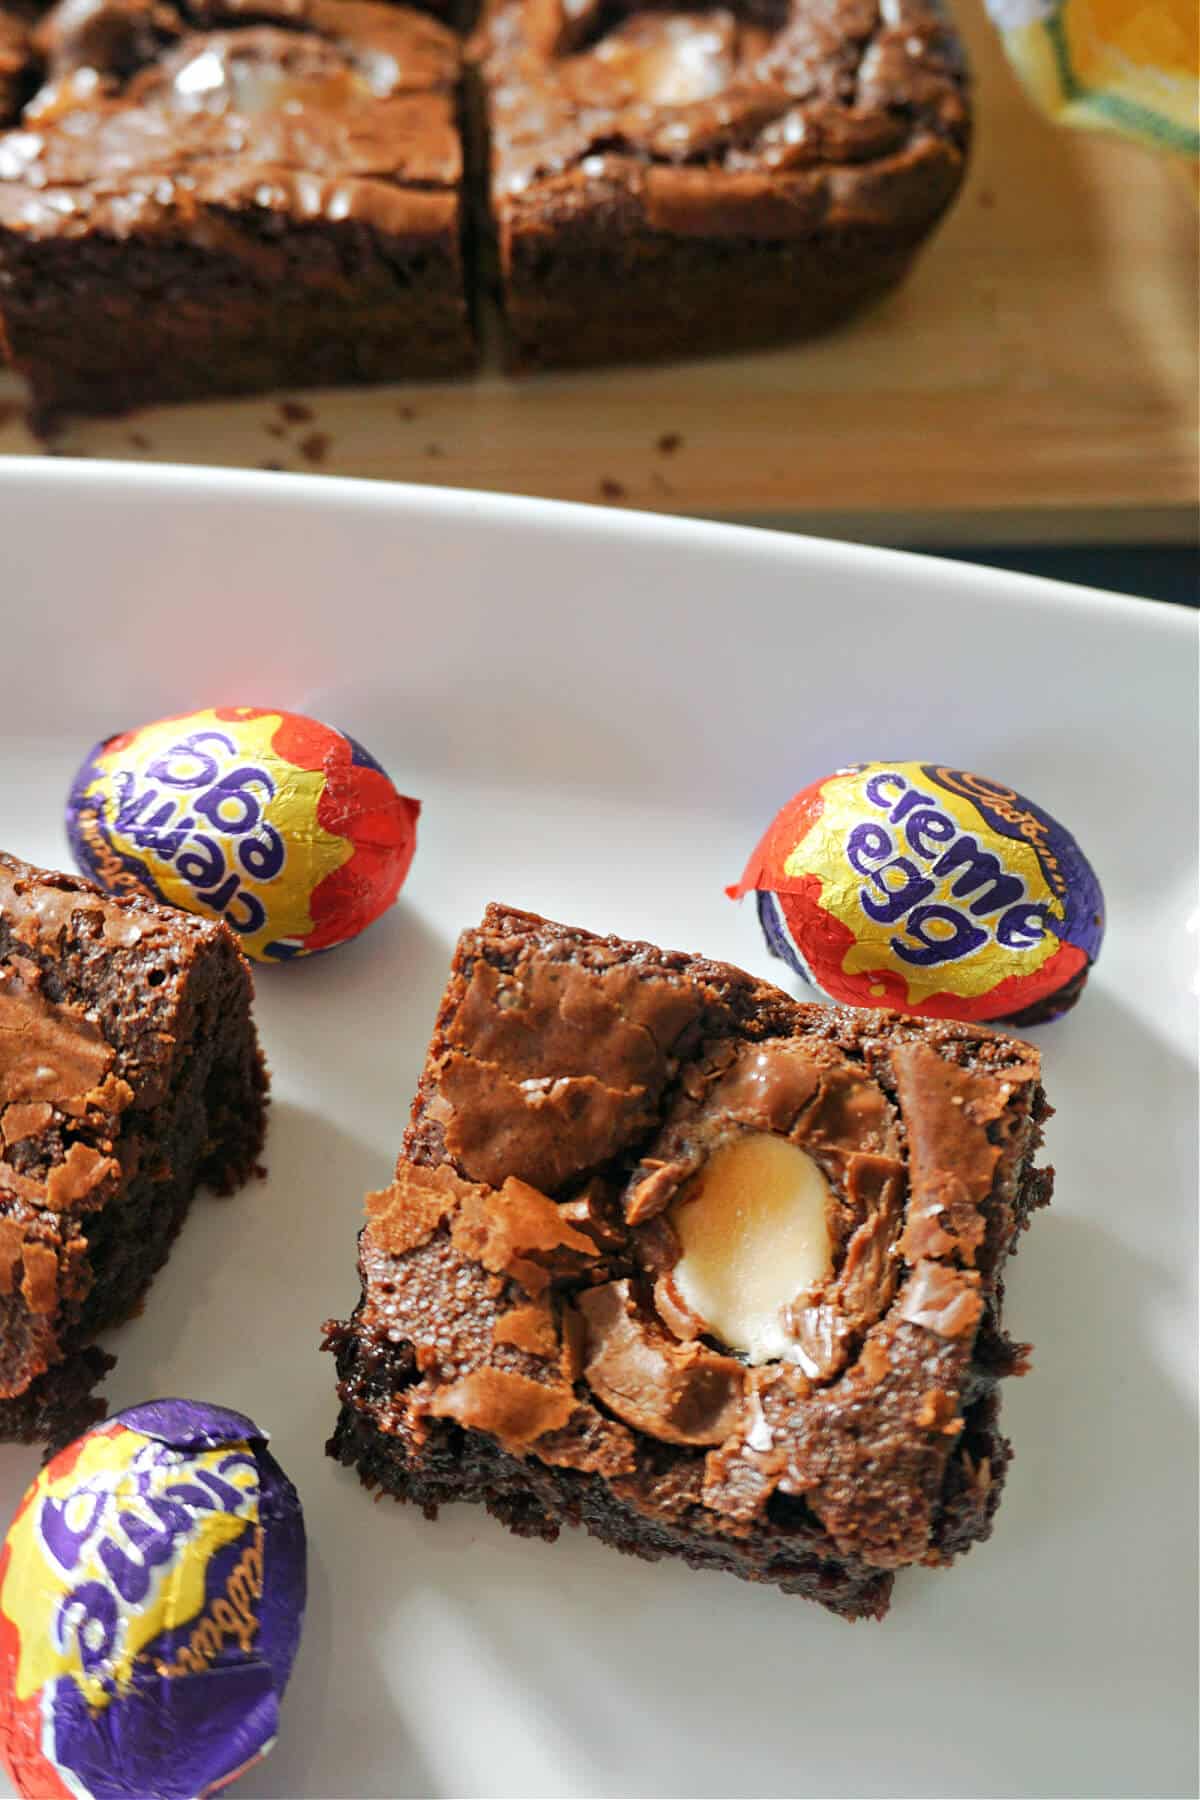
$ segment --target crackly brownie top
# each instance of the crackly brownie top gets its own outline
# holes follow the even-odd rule
[[[684,176],[718,168],[734,178],[733,192],[751,197],[767,176],[809,177],[790,184],[793,208],[812,224],[890,209],[929,207],[951,178],[957,182],[967,131],[965,80],[958,43],[933,0],[744,0],[738,5],[688,8],[631,4],[627,0],[491,0],[478,41],[491,90],[496,181],[501,192],[518,193],[538,179],[571,171],[601,179],[612,160],[675,167],[682,179],[650,186],[680,217],[705,192]],[[913,187],[911,176],[923,172],[923,188]]]
[[[461,150],[453,114],[460,53],[451,32],[422,14],[368,0],[62,0],[33,33],[45,80],[23,111],[20,128],[0,139],[0,222],[31,234],[167,232],[198,236],[209,249],[223,246],[221,217],[251,212],[287,215],[297,222],[360,220],[386,233],[422,235],[445,224],[461,174]],[[270,243],[262,241],[263,273],[269,275]]]
[[[961,1481],[987,1481],[959,1445],[966,1407],[1017,1358],[998,1333],[998,1270],[1033,1198],[1025,1176],[1044,1112],[1036,1050],[984,1028],[800,1004],[735,969],[490,908],[480,929],[461,938],[394,1185],[370,1199],[361,1248],[360,1338],[411,1347],[412,1378],[383,1405],[385,1429],[421,1432],[439,1418],[489,1433],[514,1454],[604,1477],[633,1504],[650,1508],[668,1466],[713,1530],[739,1533],[765,1517],[774,1495],[803,1502],[840,1551],[882,1568],[938,1555],[938,1512],[949,1459],[958,1455]],[[982,1373],[975,1346],[986,1323],[991,1367]]]
[[[0,1111],[0,1141],[13,1145],[16,1117],[25,1125],[47,1105],[65,1117],[78,1120],[88,1109],[82,1097],[121,1090],[142,1109],[156,1104],[165,1092],[168,1072],[187,1021],[187,979],[197,955],[219,956],[235,980],[246,965],[227,927],[142,898],[114,899],[80,876],[42,870],[0,852],[0,1107],[17,1107],[14,1118]]]

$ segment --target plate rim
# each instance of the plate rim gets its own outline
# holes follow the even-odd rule
[[[46,488],[138,489],[243,503],[269,497],[302,507],[347,505],[408,516],[422,513],[454,519],[457,524],[547,526],[603,539],[665,545],[724,544],[771,561],[780,558],[849,569],[868,567],[883,575],[889,568],[938,589],[967,589],[971,601],[994,599],[1006,588],[1034,606],[1098,615],[1143,631],[1197,636],[1200,612],[1182,605],[920,551],[832,538],[797,530],[467,488],[289,471],[248,470],[224,465],[196,465],[166,462],[14,456],[0,458],[0,504],[9,490],[25,483]]]

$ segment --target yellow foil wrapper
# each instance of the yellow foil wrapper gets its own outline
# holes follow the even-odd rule
[[[1010,58],[1030,94],[1051,118],[1069,125],[1108,128],[1189,161],[1193,178],[1200,153],[1200,11],[1195,0],[988,0],[988,10],[1001,32]]]

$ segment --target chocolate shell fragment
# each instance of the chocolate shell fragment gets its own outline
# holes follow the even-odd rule
[[[1023,1369],[1027,1353],[1002,1328],[1002,1266],[1033,1211],[1049,1199],[1051,1172],[1034,1166],[1047,1108],[1036,1050],[986,1027],[799,1003],[735,968],[494,907],[460,939],[392,1186],[370,1197],[358,1258],[363,1293],[351,1319],[328,1328],[343,1407],[329,1450],[373,1485],[433,1512],[450,1500],[477,1500],[518,1534],[555,1538],[566,1523],[646,1559],[670,1556],[805,1595],[848,1618],[884,1614],[897,1568],[944,1564],[989,1533],[1010,1456],[998,1426],[998,1380]]]

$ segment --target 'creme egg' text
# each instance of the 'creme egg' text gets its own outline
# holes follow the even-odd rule
[[[865,797],[885,818],[857,823],[846,838],[845,855],[853,871],[865,879],[858,896],[863,912],[876,922],[900,928],[888,941],[897,958],[914,967],[932,967],[973,955],[991,939],[1005,950],[1024,951],[1039,943],[1052,928],[1053,913],[1049,904],[1031,899],[1025,882],[936,803],[936,797],[915,787],[898,771],[875,773],[865,784]]]

